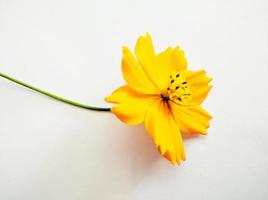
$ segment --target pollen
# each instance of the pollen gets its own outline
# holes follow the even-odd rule
[[[168,87],[163,91],[161,95],[163,100],[167,101],[168,100],[172,101],[178,104],[182,104],[185,105],[189,104],[189,103],[192,98],[191,93],[192,95],[192,90],[190,85],[187,81],[184,75],[177,72],[175,72],[169,76],[169,78]]]

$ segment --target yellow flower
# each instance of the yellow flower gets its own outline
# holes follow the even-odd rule
[[[178,47],[174,48],[169,47],[164,51],[158,54],[155,53],[150,35],[147,32],[146,36],[142,36],[138,38],[135,49],[136,59],[127,47],[123,47],[122,70],[123,76],[127,84],[120,87],[111,94],[111,96],[106,97],[106,102],[116,103],[117,105],[111,109],[112,113],[116,115],[120,120],[130,125],[136,125],[144,122],[146,130],[158,149],[160,153],[174,164],[180,164],[181,161],[186,159],[181,133],[196,134],[207,134],[207,130],[211,116],[199,105],[203,102],[212,86],[208,85],[212,79],[207,77],[204,70],[194,72],[187,69],[187,61],[182,50]]]

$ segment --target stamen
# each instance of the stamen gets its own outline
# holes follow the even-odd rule
[[[189,101],[192,99],[191,95],[192,91],[191,86],[187,83],[187,79],[185,77],[183,73],[182,73],[175,72],[169,75],[170,79],[169,80],[169,84],[167,88],[162,92],[161,96],[164,101],[172,101],[178,104],[182,105],[186,105],[190,103]]]

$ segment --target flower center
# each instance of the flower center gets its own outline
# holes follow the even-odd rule
[[[169,77],[169,81],[168,86],[161,94],[162,99],[166,101],[169,100],[179,104],[188,104],[189,102],[192,98],[191,94],[192,92],[191,86],[188,84],[183,74],[182,73],[174,72]]]

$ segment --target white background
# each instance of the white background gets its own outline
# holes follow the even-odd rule
[[[214,77],[212,90],[204,106],[214,116],[208,136],[184,138],[188,161],[178,167],[172,165],[160,156],[142,126],[130,127],[122,123],[111,114],[89,111],[70,106],[50,99],[0,78],[0,200],[74,200],[103,199],[115,200],[128,199],[132,200],[191,199],[207,200],[223,199],[268,199],[268,89],[268,0],[262,0],[183,1],[167,0],[104,1],[96,0],[63,1],[53,0],[40,1],[32,0],[0,0],[0,71],[52,92],[71,99],[98,106],[108,106],[102,99],[123,83],[120,70],[121,46],[126,45],[133,49],[138,36],[148,31],[152,36],[157,51],[179,44],[186,52],[191,70],[205,68],[210,76]]]

